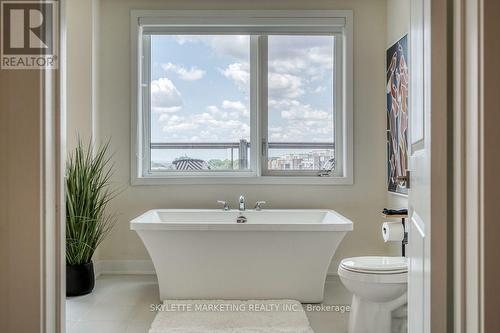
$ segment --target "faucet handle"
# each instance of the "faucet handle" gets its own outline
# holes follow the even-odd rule
[[[266,204],[266,201],[257,201],[255,205],[255,210],[258,211],[262,210],[262,205]]]
[[[226,201],[222,200],[218,200],[217,203],[223,204],[223,210],[225,211],[229,211],[230,209],[229,203]]]

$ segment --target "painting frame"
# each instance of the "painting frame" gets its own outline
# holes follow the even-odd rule
[[[386,49],[386,104],[387,126],[387,183],[389,192],[407,195],[408,190],[404,182],[400,181],[400,177],[406,177],[408,168],[408,136],[409,130],[408,126],[409,118],[409,74],[408,51],[408,34],[406,34]]]

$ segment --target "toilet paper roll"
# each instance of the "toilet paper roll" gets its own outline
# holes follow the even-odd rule
[[[393,241],[402,241],[404,238],[404,228],[401,222],[384,222],[382,225],[382,234],[384,241],[384,242]]]

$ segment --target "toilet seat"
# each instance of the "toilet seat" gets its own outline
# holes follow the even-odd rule
[[[375,272],[368,272],[370,273],[349,270],[339,265],[338,273],[340,277],[350,280],[359,282],[363,282],[373,284],[399,283],[407,283],[408,276],[408,272],[383,273],[383,274]]]
[[[339,275],[345,278],[360,282],[375,283],[406,283],[408,269],[407,258],[403,257],[366,256],[364,257],[360,257],[346,258],[341,261],[338,271]]]
[[[342,268],[349,271],[354,272],[372,274],[389,274],[406,273],[408,270],[408,265],[407,258],[403,257],[372,256],[365,256],[359,257],[346,258],[341,261],[340,266]]]

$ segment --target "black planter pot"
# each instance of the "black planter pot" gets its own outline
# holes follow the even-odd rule
[[[66,265],[66,296],[77,296],[84,295],[89,293],[93,290],[95,283],[95,279],[93,265],[92,261],[84,264],[76,265]]]

